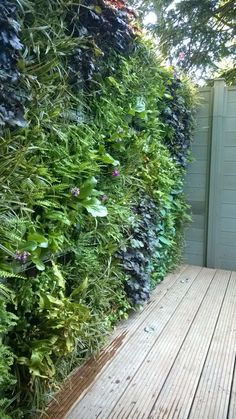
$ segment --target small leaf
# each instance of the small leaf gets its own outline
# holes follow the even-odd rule
[[[81,293],[82,295],[86,289],[87,289],[89,284],[88,279],[88,277],[86,277],[78,287],[74,289],[70,296],[73,300],[76,296],[81,297]]]
[[[110,80],[109,81],[113,86],[117,88],[117,90],[120,90],[121,86],[116,80],[114,77],[110,76],[106,78],[108,79],[106,80]]]
[[[97,181],[95,177],[93,177],[84,182],[80,188],[80,192],[79,199],[84,199],[88,197],[92,194],[92,192],[97,184]]]
[[[96,5],[94,8],[94,10],[97,12],[95,13],[101,14],[102,12],[102,8],[101,7]]]
[[[37,257],[32,257],[32,259],[33,263],[37,266],[35,267],[40,271],[44,271],[45,269],[45,264]]]
[[[51,212],[47,214],[47,218],[52,220],[55,221],[59,221],[63,224],[70,226],[71,224],[70,220],[67,217],[65,213],[58,211],[54,211],[56,212]]]
[[[61,272],[58,268],[54,261],[52,261],[53,272],[54,274],[58,280],[58,285],[62,288],[64,289],[65,287],[65,281],[63,276]]]
[[[137,113],[141,113],[145,112],[146,108],[146,106],[144,100],[144,99],[139,97],[138,99],[137,97],[137,101],[136,105],[135,110]]]
[[[171,241],[163,236],[160,236],[158,237],[160,242],[164,244],[169,245],[171,244]]]

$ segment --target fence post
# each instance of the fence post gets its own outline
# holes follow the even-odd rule
[[[220,195],[222,188],[223,157],[223,144],[224,140],[223,131],[223,122],[225,111],[225,105],[226,87],[224,79],[217,79],[214,81],[213,98],[212,134],[211,137],[210,162],[209,194],[208,213],[207,256],[206,260],[207,262],[207,267],[220,267],[219,262],[217,259],[217,245],[219,245],[219,228],[221,205]]]

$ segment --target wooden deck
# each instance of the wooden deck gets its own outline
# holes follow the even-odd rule
[[[150,302],[141,313],[136,314],[116,330],[109,344],[98,358],[90,361],[75,372],[67,382],[64,389],[49,408],[47,417],[51,419],[119,419],[144,418],[155,419],[236,419],[236,377],[235,368],[236,346],[236,272],[209,269],[192,266],[183,266],[177,273],[169,275],[156,289]]]

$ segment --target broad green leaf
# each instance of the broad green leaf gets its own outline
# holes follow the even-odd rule
[[[104,217],[108,215],[107,208],[101,204],[101,203],[97,198],[93,197],[94,198],[89,198],[81,203],[92,216],[97,217]]]
[[[25,242],[24,244],[24,242],[19,245],[19,249],[29,251],[33,251],[37,249],[38,245],[35,241],[29,241]]]
[[[28,241],[30,242],[34,242],[38,243],[38,246],[43,248],[47,248],[48,246],[48,242],[47,237],[46,239],[43,235],[36,233],[32,233],[28,235]],[[32,249],[30,250],[34,250],[36,249]]]
[[[103,163],[110,164],[111,164],[115,166],[119,166],[120,162],[119,161],[114,159],[109,153],[106,153],[100,157],[100,159]]]

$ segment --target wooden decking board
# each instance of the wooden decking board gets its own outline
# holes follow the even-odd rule
[[[201,373],[215,329],[219,315],[220,309],[224,300],[225,293],[229,282],[230,272],[218,271],[206,295],[192,324],[185,341],[176,359],[172,369],[150,414],[148,412],[145,417],[164,419],[176,418],[180,417],[184,419],[188,418],[195,393]],[[201,418],[207,418],[204,414]],[[136,418],[140,417],[138,414]]]
[[[154,292],[150,302],[144,309],[119,326],[111,336],[111,340],[99,357],[92,359],[72,374],[65,387],[43,417],[49,419],[202,419],[236,419],[236,272],[213,270],[191,266],[182,266],[178,273],[169,275],[166,279]]]
[[[130,339],[126,343],[103,373],[101,379],[96,381],[80,402],[71,412],[67,417],[71,419],[84,418],[88,419],[100,416],[103,419],[110,417],[110,411],[129,384],[136,372],[142,364],[148,352],[153,346],[168,322],[190,288],[196,277],[201,272],[201,268],[197,267],[188,267],[180,276],[178,280],[171,289],[157,305],[155,310],[152,310],[142,325]],[[153,327],[154,331],[149,333],[144,331],[145,326],[150,328]],[[202,292],[199,288],[204,288],[204,282],[196,287]]]
[[[153,291],[151,295],[150,301],[148,302],[147,306],[145,306],[141,316],[136,312],[132,313],[128,320],[129,321],[124,321],[116,328],[111,336],[111,341],[125,331],[127,334],[127,341],[131,336],[141,324],[145,322],[146,318],[150,315],[151,312],[155,310],[158,304],[171,289],[176,283],[181,275],[188,276],[188,269],[187,265],[182,265],[174,273],[170,273]]]
[[[150,302],[145,308],[143,312],[132,315],[128,321],[121,323],[113,333],[106,347],[98,357],[87,361],[84,366],[77,369],[68,379],[63,387],[63,391],[60,391],[51,402],[47,410],[41,419],[60,419],[64,418],[73,405],[78,402],[78,398],[83,396],[83,395],[93,383],[104,371],[110,363],[114,354],[120,350],[140,326],[144,323],[146,319],[176,283],[179,279],[179,277],[186,278],[191,269],[185,265],[183,265],[178,268],[175,273],[170,273],[163,282],[159,284],[152,294]],[[196,271],[200,271],[199,267]]]
[[[235,419],[236,417],[236,354],[235,357],[233,372],[232,384],[231,388],[229,405],[228,408],[228,412],[227,419]]]
[[[158,395],[165,383],[167,377],[172,368],[178,353],[186,337],[200,305],[204,298],[215,274],[215,270],[203,269],[201,273],[197,278],[176,311],[170,322],[168,324],[152,349],[147,355],[145,360],[141,367],[133,377],[125,391],[113,409],[102,413],[102,418],[120,419],[124,416],[126,418],[147,418]]]
[[[160,339],[166,342],[165,348],[168,348],[169,333],[165,334],[166,329],[169,330],[168,325],[176,318],[180,319],[178,327],[183,333],[179,333],[177,339],[182,342],[182,336],[186,329],[182,326],[183,320],[183,310],[186,315],[186,309],[180,310],[180,315],[175,314],[179,311],[180,306],[187,304],[183,302],[188,298],[189,293],[196,311],[199,304],[195,302],[202,299],[213,276],[213,272],[206,271],[206,275],[209,279],[208,281],[204,274],[199,276],[199,280],[195,280],[199,272],[199,268],[191,267],[189,273],[189,280],[185,281],[180,277],[179,283],[170,291],[162,302],[163,309],[155,311],[146,326],[153,326],[155,330],[153,333],[145,333],[143,328],[139,329],[135,335],[124,348],[114,360],[107,372],[109,373],[108,377],[103,377],[104,390],[97,381],[90,394],[87,394],[83,400],[79,403],[79,408],[70,419],[83,416],[86,411],[87,419],[96,417],[100,410],[102,419],[113,417],[113,409],[118,418],[123,416],[123,407],[129,405],[131,410],[134,406],[135,401],[132,397],[136,386],[139,393],[139,402],[143,397],[143,392],[149,380],[153,381],[152,373],[156,374],[152,364],[149,365],[150,360],[160,359],[162,354],[155,354],[156,346]],[[140,371],[142,371],[142,381],[141,390],[138,386],[140,383]],[[171,354],[173,359],[175,355],[175,350],[173,347]],[[121,404],[121,410],[119,413],[119,397]],[[171,338],[175,340],[173,329]],[[127,418],[131,411],[126,411]],[[87,408],[88,404],[90,407],[88,412]],[[121,365],[126,367],[121,369]],[[125,379],[129,376],[129,380]]]
[[[234,368],[236,345],[236,275],[234,272],[231,276],[230,281],[216,328],[201,376],[189,417],[190,419],[213,418],[226,418],[230,399],[230,394]],[[234,407],[234,418],[236,418],[236,412]]]

